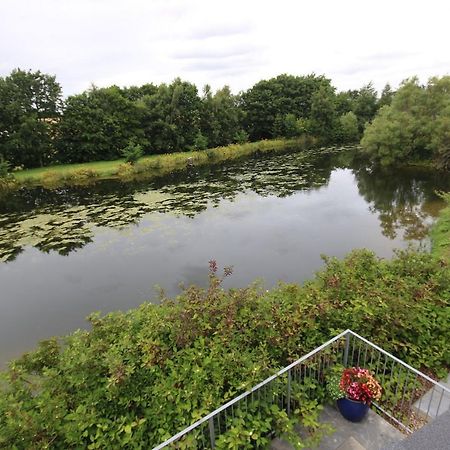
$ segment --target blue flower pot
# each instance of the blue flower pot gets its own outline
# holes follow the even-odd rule
[[[361,422],[368,412],[369,406],[363,402],[351,400],[346,398],[341,399],[337,400],[337,406],[343,417],[350,421],[355,422]]]

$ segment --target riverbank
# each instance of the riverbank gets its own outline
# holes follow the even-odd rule
[[[442,196],[448,205],[440,211],[439,217],[431,232],[432,250],[433,255],[450,263],[450,193],[443,193]]]
[[[149,179],[166,175],[170,172],[184,170],[189,167],[210,164],[214,164],[237,159],[259,153],[274,153],[288,151],[292,149],[306,149],[315,145],[316,141],[313,137],[306,136],[294,139],[287,139],[265,140],[242,144],[234,144],[224,147],[220,147],[199,151],[184,152],[152,155],[142,157],[134,164],[126,163],[124,159],[120,159],[112,161],[100,161],[76,164],[59,165],[25,170],[13,173],[9,183],[5,187],[12,189],[24,186],[43,186],[49,188],[65,186],[89,184],[98,180],[109,179],[133,180],[137,178],[144,179]]]

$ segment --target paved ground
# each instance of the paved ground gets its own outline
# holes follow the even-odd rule
[[[450,410],[450,394],[437,386],[429,391],[423,396],[421,400],[417,401],[414,406],[422,415],[427,416],[427,415],[432,419]],[[450,390],[450,373],[447,378],[439,382]],[[449,446],[450,449],[450,443]]]
[[[426,449],[435,450],[450,450],[450,411],[447,411],[414,433],[406,439],[400,442],[387,446],[384,450],[422,450]]]
[[[319,418],[322,423],[328,423],[332,425],[336,431],[332,435],[324,437],[318,449],[319,450],[380,450],[388,446],[405,438],[406,436],[396,429],[374,412],[370,410],[366,418],[361,423],[352,423],[343,418],[336,408],[327,405]],[[275,439],[272,443],[270,448],[273,450],[291,450],[294,448],[287,443],[279,439]]]

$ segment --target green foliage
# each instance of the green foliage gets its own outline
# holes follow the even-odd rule
[[[274,122],[274,128],[273,135],[275,136],[289,138],[291,139],[297,137],[302,133],[301,124],[294,114],[289,113],[283,116],[281,115],[277,115]]]
[[[329,400],[334,401],[338,400],[345,397],[344,392],[340,389],[339,385],[341,380],[342,374],[344,367],[338,364],[337,364],[331,368],[327,377],[326,386],[326,392]]]
[[[240,145],[247,143],[249,140],[249,135],[243,130],[238,130],[235,135],[234,138],[234,142],[238,143],[236,144],[242,144]]]
[[[384,106],[389,106],[392,102],[393,97],[395,93],[392,89],[389,83],[387,84],[386,84],[381,93],[381,96],[378,102],[378,108],[380,108]]]
[[[200,127],[202,134],[206,137],[210,147],[214,147],[227,145],[235,141],[235,136],[241,130],[242,124],[242,112],[239,105],[240,97],[232,94],[230,89],[227,85],[218,90],[213,94],[209,85],[206,85],[203,90],[203,96],[201,100],[200,113]],[[239,143],[243,143],[247,141],[236,141]]]
[[[54,150],[52,146],[55,126],[58,120],[62,106],[61,89],[54,76],[47,75],[40,72],[24,71],[15,68],[9,76],[0,79],[0,153],[14,166],[38,167],[48,163],[54,156]]]
[[[148,448],[156,445],[300,356],[321,344],[339,331],[348,328],[375,340],[377,344],[417,367],[437,370],[449,364],[450,276],[447,265],[427,254],[401,251],[392,261],[379,260],[370,251],[354,251],[343,260],[327,257],[326,266],[314,279],[303,286],[283,284],[268,293],[256,286],[228,291],[221,289],[221,280],[213,270],[208,288],[189,287],[175,300],[166,299],[160,305],[146,304],[126,313],[117,312],[101,317],[97,314],[90,316],[91,330],[77,332],[59,341],[51,340],[12,364],[0,384],[0,446],[8,448]],[[268,405],[261,406],[262,410],[251,419],[242,411],[233,424],[233,432],[223,438],[225,446],[238,441],[243,446],[267,443],[267,428],[289,433],[291,419],[280,410],[263,413]],[[318,405],[325,396],[315,379],[293,387],[293,396],[303,400],[294,415],[306,425],[314,425]],[[255,431],[256,440],[248,433]]]
[[[138,144],[132,141],[129,141],[126,147],[121,151],[122,155],[124,158],[126,163],[134,164],[142,157],[144,153],[141,145]]]
[[[339,117],[339,121],[341,137],[342,142],[349,143],[356,142],[360,136],[359,131],[358,124],[358,120],[355,114],[351,111],[350,111]]]
[[[1,157],[0,160],[0,178],[4,178],[8,177],[9,173],[10,165],[8,161],[3,159],[3,157]]]
[[[450,76],[445,76],[441,78],[431,78],[426,86],[421,86],[416,78],[405,81],[394,95],[390,105],[382,107],[370,126],[366,128],[361,144],[364,152],[374,161],[386,165],[411,161],[432,159],[443,168],[450,168]]]
[[[331,142],[334,137],[334,130],[335,126],[334,122],[335,118],[335,106],[334,89],[330,86],[322,86],[312,95],[310,123],[311,121],[311,130],[313,134],[321,138],[325,142]]]
[[[198,132],[195,138],[193,145],[193,149],[196,150],[206,150],[208,146],[208,139],[199,132]]]
[[[165,153],[189,150],[194,144],[195,139],[199,131],[200,113],[201,102],[195,85],[177,78],[169,85],[161,84],[153,95],[147,95],[142,98],[140,104],[143,109],[142,128],[146,137],[150,143],[148,147],[152,153]]]
[[[95,87],[84,93],[67,97],[63,116],[58,126],[58,157],[61,162],[83,162],[113,159],[121,157],[121,152],[132,140],[137,144],[146,144],[141,124],[144,111],[141,105],[124,97],[118,87],[114,87],[100,89]]]
[[[353,101],[353,105],[352,110],[358,118],[359,128],[360,133],[362,133],[367,125],[374,117],[378,109],[377,93],[373,87],[372,83],[369,83],[361,88],[357,93]]]
[[[450,193],[441,193],[442,198],[446,201],[447,206],[440,212],[438,220],[434,225],[431,232],[432,250],[432,254],[449,264],[450,260]]]
[[[259,82],[243,94],[242,99],[242,108],[244,115],[244,124],[249,133],[251,140],[254,140],[275,137],[274,133],[278,132],[275,122],[277,116],[284,117],[288,114],[292,114],[295,118],[302,118],[309,119],[311,115],[313,96],[321,87],[328,89],[331,85],[329,80],[323,76],[309,75],[300,77],[284,74],[269,80],[263,80]]]

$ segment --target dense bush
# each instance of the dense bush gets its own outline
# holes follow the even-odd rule
[[[0,445],[9,448],[76,448],[87,446],[91,448],[147,448],[162,441],[288,363],[309,351],[344,329],[351,328],[415,366],[439,370],[449,364],[450,276],[447,266],[426,253],[401,252],[391,261],[379,260],[370,251],[351,252],[344,260],[326,259],[326,267],[305,285],[283,284],[267,293],[256,285],[228,291],[222,289],[213,263],[209,288],[189,287],[175,300],[165,299],[161,305],[145,304],[126,313],[116,312],[103,317],[98,314],[90,315],[91,330],[77,332],[60,340],[54,339],[41,343],[37,350],[12,363],[4,378],[0,400]]]

